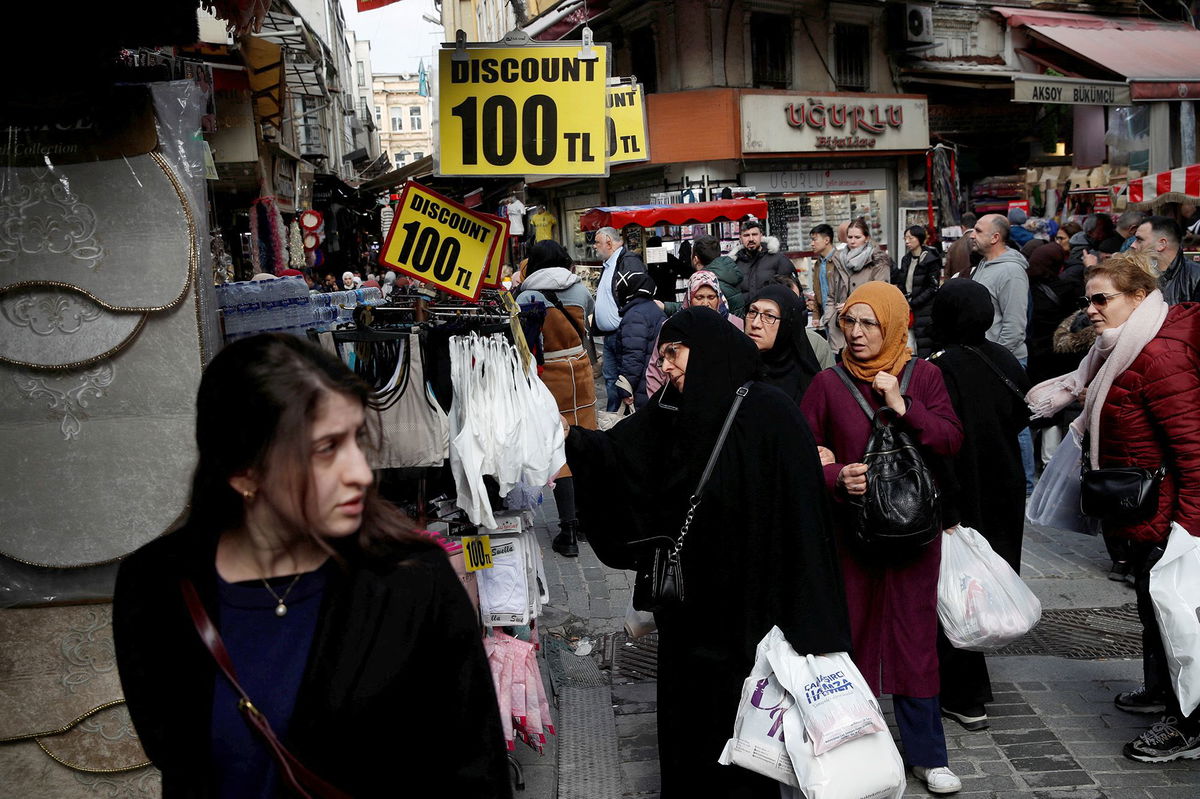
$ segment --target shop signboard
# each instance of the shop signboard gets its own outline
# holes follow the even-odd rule
[[[824,152],[873,152],[923,151],[929,147],[929,134],[927,100],[924,96],[857,94],[803,94],[776,92],[743,92],[741,99],[742,148],[745,153]]]
[[[643,85],[627,83],[608,86],[607,108],[608,118],[608,160],[610,164],[644,162],[650,159],[647,116]]]
[[[480,212],[480,215],[489,218],[497,227],[500,237],[498,246],[494,249],[483,282],[484,288],[499,288],[502,282],[503,266],[507,251],[509,224],[507,219],[501,217]]]
[[[1126,106],[1132,104],[1131,90],[1129,84],[1121,82],[1085,80],[1043,75],[1014,76],[1013,102],[1082,105]]]
[[[606,105],[609,57],[607,45],[591,45],[595,59],[581,59],[581,42],[558,42],[520,46],[483,45],[457,50],[446,46],[439,52],[437,174],[445,176],[564,176],[603,177],[608,174]]]
[[[1096,196],[1093,205],[1093,210],[1097,213],[1106,213],[1111,214],[1113,211],[1113,200],[1110,194],[1107,193]]]
[[[888,170],[880,168],[865,169],[826,169],[810,170],[794,169],[744,173],[742,183],[762,193],[806,193],[887,190]]]
[[[380,264],[473,302],[477,300],[483,287],[484,279],[495,250],[503,246],[502,226],[496,219],[472,210],[410,180],[405,187],[397,206],[393,223],[379,257]]]

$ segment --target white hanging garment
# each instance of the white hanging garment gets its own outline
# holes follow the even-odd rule
[[[451,337],[449,342],[453,396],[449,419],[449,457],[457,495],[457,506],[464,511],[471,523],[494,528],[495,522],[483,481],[483,468],[484,454],[476,434],[479,418],[474,411],[474,405],[477,400],[477,382],[473,374],[472,363],[474,352],[472,337]]]

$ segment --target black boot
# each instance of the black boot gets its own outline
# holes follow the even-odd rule
[[[564,522],[559,524],[561,532],[555,537],[552,543],[552,547],[555,552],[566,557],[577,557],[579,553],[577,538],[577,522]]]

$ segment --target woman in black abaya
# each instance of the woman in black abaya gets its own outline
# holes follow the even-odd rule
[[[985,333],[993,321],[993,304],[987,288],[971,280],[947,281],[933,300],[931,330],[934,341],[944,349],[932,356],[931,362],[940,368],[950,399],[964,429],[963,443],[951,470],[954,480],[946,492],[947,518],[959,518],[962,524],[980,531],[994,550],[1019,572],[1022,547],[1025,481],[1017,435],[1028,424],[1029,412],[1024,400],[1031,383],[1016,358],[1002,346],[985,340]],[[943,634],[938,635],[941,682],[940,697],[943,715],[956,720],[970,731],[987,727],[986,703],[993,700],[984,654],[954,649]]]
[[[847,651],[851,642],[841,577],[830,533],[823,478],[814,440],[793,399],[771,385],[754,381],[737,413],[680,554],[687,595],[683,605],[656,613],[659,634],[658,727],[663,799],[700,796],[778,797],[778,783],[738,767],[717,765],[717,758],[731,734],[742,685],[753,663],[756,644],[776,624],[799,654]],[[715,312],[694,306],[671,317],[661,330],[658,354],[670,382],[642,410],[605,432],[571,427],[567,441],[568,462],[577,479],[578,505],[599,558],[612,567],[633,568],[635,554],[626,543],[655,535],[678,536],[686,509],[739,386],[752,379],[759,365],[754,344]]]
[[[762,377],[765,382],[780,389],[798,404],[811,380],[821,369],[806,332],[807,312],[802,300],[784,285],[771,284],[762,288],[751,298],[746,315],[745,332],[759,349],[763,365]]]

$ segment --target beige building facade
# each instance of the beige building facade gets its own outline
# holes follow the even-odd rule
[[[432,98],[420,94],[421,79],[419,73],[375,73],[373,77],[374,103],[372,110],[379,133],[380,149],[389,155],[394,167],[400,167],[433,153],[432,112]]]

